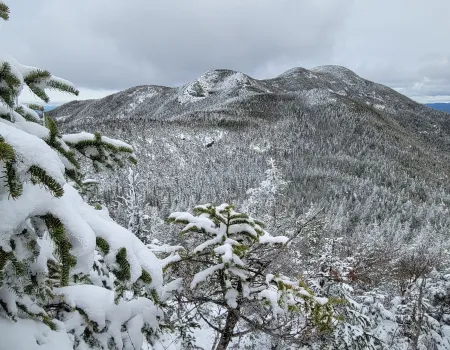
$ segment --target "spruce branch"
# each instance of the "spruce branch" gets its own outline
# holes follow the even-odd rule
[[[37,69],[35,69],[31,71],[25,76],[24,77],[24,82],[28,85],[40,84],[41,83],[47,79],[51,78],[51,74],[49,71],[45,70]]]
[[[44,110],[44,106],[43,106],[39,104],[34,103],[31,103],[27,104],[28,108],[38,111],[43,112]]]
[[[28,171],[31,176],[31,180],[34,185],[39,183],[43,185],[56,197],[61,197],[64,193],[63,187],[52,177],[48,175],[46,171],[40,167],[36,165],[32,165]]]
[[[69,85],[57,80],[50,79],[47,83],[47,86],[51,89],[57,90],[62,92],[66,92],[72,94],[78,97],[79,91],[74,88],[73,86]]]
[[[22,106],[19,106],[14,109],[16,113],[17,113],[24,117],[27,121],[39,123],[41,121],[32,114],[27,112]]]
[[[38,97],[45,102],[48,103],[50,100],[48,96],[44,90],[40,87],[34,84],[30,85],[28,85],[31,91]]]
[[[15,167],[15,162],[16,162],[14,149],[8,144],[4,140],[0,135],[0,160],[3,160],[5,162],[6,174],[6,187],[8,187],[8,191],[10,196],[14,199],[18,198],[22,193],[23,187],[18,174]]]
[[[131,277],[130,269],[130,265],[127,259],[127,253],[126,248],[121,248],[116,255],[116,262],[117,262],[119,266],[119,270],[115,270],[116,277],[121,281],[126,281],[130,279]]]
[[[11,65],[7,62],[2,62],[0,65],[0,80],[3,84],[0,84],[0,98],[11,108],[13,108],[15,103],[15,99],[17,96],[17,91],[20,86],[21,82],[19,78],[12,72]]]
[[[1,18],[6,21],[9,20],[9,15],[10,11],[8,6],[5,3],[1,2],[0,3],[0,18]]]
[[[96,245],[100,250],[103,254],[103,255],[107,255],[109,253],[110,249],[109,243],[104,239],[100,237],[97,237],[96,240]]]
[[[44,220],[49,230],[50,235],[56,246],[55,252],[61,261],[61,273],[60,280],[61,286],[67,286],[69,281],[70,272],[70,268],[76,265],[76,259],[70,254],[71,244],[67,236],[64,226],[60,220],[60,219],[56,217],[49,213],[42,217]]]
[[[44,124],[49,130],[49,142],[48,142],[51,146],[51,143],[55,144],[56,139],[59,135],[58,129],[55,120],[47,116],[45,116],[44,120]]]

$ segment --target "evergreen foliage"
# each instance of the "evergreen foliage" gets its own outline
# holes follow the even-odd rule
[[[233,339],[243,333],[255,332],[264,333],[284,341],[301,344],[305,333],[330,331],[334,317],[333,312],[333,301],[326,298],[317,298],[302,280],[295,279],[276,273],[272,269],[273,264],[288,247],[290,240],[283,236],[272,237],[264,228],[264,224],[244,213],[236,212],[232,205],[224,204],[216,207],[209,204],[195,207],[193,215],[186,212],[174,212],[169,217],[169,222],[184,225],[181,234],[186,236],[187,251],[174,266],[176,273],[183,277],[184,291],[182,295],[186,300],[196,306],[196,311],[205,322],[218,333],[217,349],[226,349]],[[220,307],[218,313],[211,313],[212,307]]]
[[[43,110],[37,105],[29,106],[18,104],[20,92],[26,86],[45,102],[49,102],[45,89],[53,89],[74,94],[79,93],[71,83],[51,75],[48,71],[22,65],[10,57],[3,55],[0,59],[0,283],[0,336],[3,346],[9,349],[16,349],[29,342],[39,345],[45,338],[54,349],[136,349],[144,344],[144,335],[150,343],[158,342],[159,323],[162,313],[160,304],[163,280],[160,262],[151,251],[130,232],[114,223],[104,208],[94,208],[84,201],[79,192],[71,185],[76,185],[80,190],[85,183],[80,160],[84,157],[91,160],[98,169],[124,165],[127,160],[135,161],[132,147],[124,142],[102,136],[98,133],[61,134],[55,122],[49,117],[42,118],[35,110]],[[8,20],[9,8],[0,2],[0,17]]]

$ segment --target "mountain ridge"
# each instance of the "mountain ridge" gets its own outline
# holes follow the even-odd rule
[[[321,88],[325,88],[325,94],[321,97],[326,98],[326,94],[346,96],[345,86],[332,79],[322,79],[331,76],[341,80],[345,79],[350,86],[357,83],[376,87],[378,90],[395,94],[394,90],[379,84],[373,83],[360,77],[355,73],[345,67],[328,65],[314,68],[310,70],[299,67],[290,69],[274,78],[258,80],[240,72],[226,69],[209,70],[190,82],[179,87],[168,87],[153,85],[142,85],[130,88],[97,100],[88,100],[70,103],[62,106],[71,106],[77,104],[84,106],[104,100],[108,102],[122,94],[127,94],[131,97],[137,95],[137,103],[141,103],[158,93],[167,94],[176,94],[175,99],[180,104],[188,103],[193,104],[200,102],[217,93],[224,93],[227,100],[233,97],[244,97],[241,95],[274,94],[279,95],[312,90],[322,84]],[[382,97],[376,95],[370,96],[366,93],[364,97],[371,99],[368,103],[379,101],[377,105],[381,107]],[[415,103],[405,96],[398,94],[404,103]],[[307,81],[315,78],[322,81],[320,85],[312,81]],[[228,86],[224,83],[230,83],[229,78],[235,78],[231,80],[236,86]],[[134,110],[127,110],[128,117],[133,116]],[[293,77],[300,81],[293,81]],[[336,90],[336,85],[341,88]]]
[[[171,211],[185,210],[199,203],[228,203],[243,204],[248,189],[257,187],[264,178],[268,159],[273,158],[288,182],[286,192],[279,197],[281,222],[291,222],[286,218],[305,212],[310,206],[323,207],[325,220],[337,234],[363,240],[374,226],[389,233],[408,224],[411,238],[426,229],[427,222],[436,223],[433,229],[441,236],[450,229],[450,188],[448,178],[450,171],[450,120],[448,114],[430,109],[385,86],[366,80],[343,67],[325,66],[310,70],[296,67],[272,79],[259,80],[228,70],[212,70],[179,87],[143,86],[134,87],[98,100],[72,102],[48,112],[66,133],[88,129],[132,143],[139,160],[136,171],[140,173],[143,181],[141,192],[149,205],[156,207],[161,218]],[[115,197],[124,194],[127,177],[123,174],[118,177],[105,177],[107,185],[101,189],[103,200],[110,205],[113,214],[120,215],[120,210],[114,209]],[[340,221],[339,229],[333,228],[335,219]]]

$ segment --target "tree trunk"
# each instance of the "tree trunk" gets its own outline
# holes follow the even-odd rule
[[[417,350],[423,321],[424,315],[425,309],[424,311],[423,300],[423,290],[425,286],[426,280],[427,279],[423,278],[420,285],[418,301],[414,310],[413,315],[413,322],[415,322],[415,334],[413,335],[412,344],[412,348],[413,350]],[[417,316],[417,322],[416,319],[416,314]]]
[[[240,317],[240,308],[235,308],[237,309],[228,309],[228,312],[225,327],[221,335],[218,346],[216,350],[226,350],[228,346],[232,339],[234,329]]]

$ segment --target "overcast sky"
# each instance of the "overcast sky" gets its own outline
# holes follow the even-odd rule
[[[256,78],[271,78],[295,66],[309,68],[325,64],[337,64],[346,66],[365,78],[388,85],[420,102],[437,101],[450,101],[450,0],[189,0],[166,0],[162,1],[142,0],[8,0],[12,19],[0,24],[1,41],[7,52],[23,63],[47,69],[54,74],[70,80],[81,90],[80,99],[95,98],[136,85],[150,84],[172,86],[184,84],[210,69],[223,68],[238,70]],[[54,102],[68,101],[71,97],[63,95],[54,95]]]

